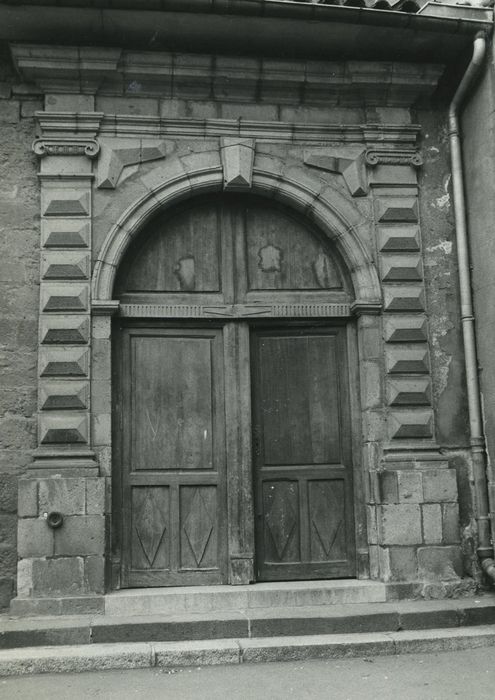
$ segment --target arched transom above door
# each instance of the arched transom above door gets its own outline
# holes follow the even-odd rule
[[[222,194],[191,200],[161,213],[152,220],[130,246],[119,269],[113,295],[121,301],[121,313],[126,316],[200,317],[280,317],[347,316],[352,299],[351,288],[344,264],[331,242],[317,229],[286,207],[257,196]]]

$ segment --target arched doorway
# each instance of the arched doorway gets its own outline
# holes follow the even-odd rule
[[[351,577],[355,575],[353,467],[348,348],[351,287],[344,264],[325,236],[298,215],[262,197],[226,194],[190,200],[155,217],[128,248],[117,275],[113,293],[124,311],[116,344],[114,520],[122,565],[122,586],[189,585],[226,582],[235,579],[232,567],[254,560],[254,580],[278,580]]]

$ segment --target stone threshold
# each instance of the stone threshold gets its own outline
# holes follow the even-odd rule
[[[343,604],[376,603],[414,597],[415,584],[390,584],[368,580],[342,579],[338,580],[304,581],[261,583],[234,586],[226,585],[125,589],[98,596],[86,596],[39,598],[16,598],[11,601],[10,611],[13,616],[97,614],[122,615],[174,614],[178,612],[205,612],[286,606],[292,607]]]
[[[145,668],[175,668],[191,666],[216,665],[318,659],[333,659],[414,653],[432,653],[476,648],[495,645],[495,627],[487,625],[473,628],[455,629],[440,629],[387,633],[323,635],[307,636],[275,637],[260,639],[226,639],[195,641],[144,643],[126,643],[79,645],[74,646],[12,649],[0,651],[0,676],[9,676],[45,673],[60,673]]]
[[[487,594],[476,598],[435,601],[405,601],[317,606],[258,608],[198,613],[179,612],[159,615],[92,615],[15,618],[5,616],[0,621],[0,649],[85,645],[173,642],[212,641],[218,639],[256,639],[300,636],[357,635],[365,633],[391,633],[442,628],[458,629],[495,624],[495,595]]]

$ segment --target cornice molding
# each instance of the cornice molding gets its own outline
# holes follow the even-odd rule
[[[101,137],[110,138],[146,138],[192,137],[201,138],[230,137],[234,138],[263,140],[274,142],[312,142],[340,144],[362,144],[368,149],[386,150],[387,145],[402,149],[406,152],[415,151],[421,127],[416,124],[395,125],[389,124],[365,124],[367,125],[288,122],[280,121],[272,122],[238,119],[182,119],[135,115],[105,115],[101,113],[36,112],[36,118],[42,138],[80,138],[82,133],[89,138]]]
[[[384,106],[410,107],[418,101],[433,96],[445,66],[439,64],[390,61],[327,61],[289,60],[204,54],[140,51],[131,51],[113,47],[51,46],[32,44],[11,44],[11,51],[16,69],[26,82],[33,83],[46,92],[97,94],[128,97],[134,94],[143,97],[223,100],[227,95],[229,101],[250,102],[261,99],[265,103],[289,105],[354,107],[358,105],[377,104],[377,95]]]

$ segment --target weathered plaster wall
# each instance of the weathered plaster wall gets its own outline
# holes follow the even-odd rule
[[[459,493],[459,514],[465,571],[473,575],[477,570],[473,536],[476,529],[473,520],[472,491],[470,481],[469,431],[458,282],[458,275],[451,182],[449,141],[446,121],[447,105],[442,110],[418,112],[417,118],[422,127],[421,145],[425,162],[420,175],[422,232],[424,248],[425,280],[426,285],[431,347],[433,398],[436,409],[436,433],[439,444],[443,447],[452,467],[456,468]]]
[[[41,107],[41,101],[27,88],[16,81],[7,56],[0,54],[0,374],[0,608],[6,606],[13,593],[17,559],[16,538],[17,478],[24,473],[31,458],[30,453],[36,444],[37,333],[39,266],[39,196],[36,160],[31,151],[34,129],[33,111]]]

